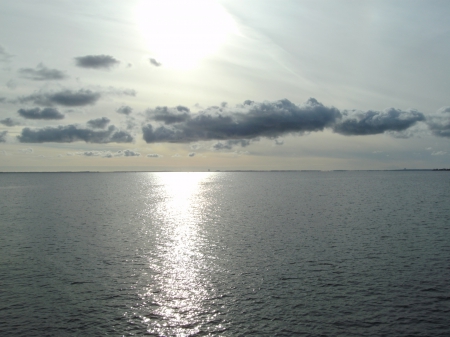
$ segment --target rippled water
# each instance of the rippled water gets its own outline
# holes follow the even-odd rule
[[[450,336],[450,174],[446,172],[314,172],[254,173],[152,173],[0,174],[0,331],[2,336],[95,336],[99,335],[212,336],[393,336]]]

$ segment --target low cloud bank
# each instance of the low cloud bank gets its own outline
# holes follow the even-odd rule
[[[388,132],[402,132],[419,122],[425,121],[425,117],[422,113],[415,110],[402,110],[391,108],[381,111],[340,111],[334,107],[327,107],[311,97],[307,102],[298,106],[286,99],[273,102],[265,102],[259,103],[248,100],[242,104],[235,107],[230,107],[226,104],[210,107],[194,115],[188,108],[182,106],[172,107],[159,107],[147,110],[147,123],[142,126],[143,138],[148,143],[161,143],[166,142],[185,143],[214,140],[218,142],[213,145],[213,150],[228,150],[237,145],[244,147],[262,137],[274,139],[277,145],[284,144],[280,137],[290,134],[300,134],[322,131],[327,128],[345,136],[360,135],[373,135]]]
[[[144,140],[148,143],[167,142],[185,143],[198,141],[219,140],[232,140],[251,139],[259,137],[275,138],[288,133],[302,133],[316,131],[321,131],[325,128],[332,126],[341,115],[335,107],[326,107],[311,97],[304,105],[296,105],[285,99],[273,102],[256,103],[248,100],[232,109],[226,106],[218,107],[211,107],[195,115],[191,113],[189,109],[181,106],[174,108],[157,108],[153,110],[147,111],[148,118],[161,124],[157,126],[148,123],[142,127]]]
[[[42,143],[46,142],[69,143],[79,141],[84,141],[87,143],[130,143],[134,141],[133,136],[128,132],[119,130],[113,125],[109,126],[107,130],[98,131],[81,127],[77,125],[66,125],[68,126],[48,127],[37,129],[24,128],[19,136],[17,136],[18,140],[23,143]]]
[[[110,158],[117,157],[139,157],[141,154],[135,151],[127,149],[128,150],[120,150],[116,152],[106,151],[93,151],[75,152],[71,152],[67,153],[67,155],[72,156],[77,155],[79,156],[96,157]]]
[[[146,110],[145,114],[146,120],[141,127],[143,139],[148,143],[194,143],[204,141],[212,141],[211,150],[226,151],[236,146],[245,147],[262,138],[272,139],[276,145],[283,145],[283,136],[294,134],[301,135],[312,132],[318,132],[327,129],[345,136],[356,136],[373,135],[386,133],[398,137],[408,138],[414,135],[415,130],[413,126],[420,122],[425,122],[433,134],[440,137],[450,137],[450,107],[439,109],[438,114],[425,118],[424,114],[415,110],[403,110],[391,108],[380,111],[364,111],[346,110],[340,111],[336,108],[325,106],[313,98],[298,106],[286,99],[272,102],[254,102],[248,100],[231,108],[226,102],[218,106],[212,106],[195,113],[185,106],[161,107]],[[129,143],[135,140],[129,132],[120,130],[112,125],[108,127],[110,121],[108,117],[88,120],[86,127],[71,125],[36,129],[24,128],[18,138],[20,142],[28,143],[85,141],[91,143]],[[21,99],[25,101],[30,101],[39,105],[48,105],[57,104],[71,106],[94,104],[100,97],[100,93],[84,90],[74,91],[66,90],[58,93],[36,94]],[[60,119],[62,115],[55,109],[49,107],[42,110],[38,108],[18,110],[22,117],[35,119]],[[133,129],[135,119],[130,116],[132,109],[125,105],[115,111],[126,116],[128,129]],[[0,121],[5,125],[13,123],[10,119]]]

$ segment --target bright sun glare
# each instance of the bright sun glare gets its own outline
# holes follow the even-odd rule
[[[236,31],[236,26],[232,18],[221,5],[214,0],[142,0],[137,7],[137,19],[140,30],[146,41],[151,54],[156,60],[166,66],[185,69],[193,68],[201,60],[217,51],[226,40],[228,35]]]

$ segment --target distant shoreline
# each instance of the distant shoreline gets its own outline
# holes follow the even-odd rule
[[[167,171],[169,170],[161,171],[97,171],[12,171],[0,172],[0,174],[6,174],[29,173],[161,173],[174,172],[172,173],[181,172],[185,173],[208,172],[241,172],[245,173],[252,172],[270,172],[274,173],[279,172],[324,172],[322,173],[331,172],[404,172],[427,171],[450,171],[450,168],[445,168],[441,169],[403,169],[381,170],[375,170],[377,169],[369,170],[218,170],[196,171]]]

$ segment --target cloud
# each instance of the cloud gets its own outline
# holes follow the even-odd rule
[[[276,138],[282,135],[293,133],[301,134],[306,132],[321,131],[325,128],[333,126],[336,120],[342,116],[338,109],[326,107],[312,97],[302,105],[296,105],[285,99],[273,102],[256,103],[251,101],[247,101],[233,108],[225,107],[211,107],[195,115],[183,109],[158,108],[148,114],[149,119],[158,122],[163,122],[158,125],[147,124],[142,127],[144,141],[148,143],[168,142],[185,143],[210,140],[233,140],[252,139],[260,137]]]
[[[154,109],[148,109],[146,112],[148,119],[164,123],[165,124],[171,124],[183,122],[187,121],[190,117],[190,110],[186,107],[182,106],[178,106],[173,108],[163,107],[158,107]]]
[[[42,106],[49,106],[58,105],[74,107],[77,106],[82,106],[93,105],[100,99],[101,95],[99,92],[94,92],[90,90],[81,89],[77,91],[67,90],[63,90],[59,92],[39,93],[34,94],[17,99],[21,103],[26,103],[30,102],[37,105]]]
[[[448,153],[444,151],[435,151],[430,154],[436,156],[442,155],[446,155]]]
[[[450,113],[450,106],[444,106],[446,107],[441,107],[438,111],[438,113]]]
[[[109,87],[107,91],[104,92],[107,94],[108,94],[120,96],[126,95],[124,96],[130,96],[135,97],[137,94],[136,90],[132,89],[117,89],[113,87]]]
[[[119,64],[120,62],[113,57],[108,55],[86,55],[88,56],[76,57],[75,56],[76,66],[84,68],[97,69],[109,69],[114,66]]]
[[[428,126],[431,131],[435,136],[440,137],[450,138],[450,107],[442,107],[437,111],[437,115],[434,115],[428,118],[427,122]]]
[[[198,143],[194,143],[189,145],[190,149],[195,150],[201,149],[202,147],[202,145]]]
[[[383,111],[372,111],[370,110],[366,112],[352,111],[346,111],[342,113],[343,116],[341,120],[336,123],[333,128],[333,131],[340,134],[349,136],[352,135],[369,135],[380,134],[389,131],[404,131],[418,122],[425,120],[425,116],[420,112],[413,110],[403,111],[398,109],[390,108]]]
[[[140,156],[140,153],[130,150],[126,149],[128,150],[120,150],[116,152],[104,151],[93,151],[75,152],[71,152],[67,153],[68,156],[79,155],[77,156],[98,157],[108,158],[119,157],[133,157]]]
[[[0,120],[0,123],[6,126],[11,127],[19,125],[21,125],[20,122],[14,120],[8,117],[9,118],[6,118],[2,120]]]
[[[0,142],[6,142],[6,136],[8,132],[9,131],[3,131],[1,132],[0,133]]]
[[[8,53],[4,47],[0,45],[0,62],[9,62],[14,55]]]
[[[11,79],[6,83],[7,88],[11,90],[13,90],[17,88],[17,82],[15,80]]]
[[[127,116],[126,119],[125,123],[127,130],[131,130],[134,129],[137,124],[136,125],[135,118],[131,117],[132,116]]]
[[[275,145],[276,145],[280,146],[284,144],[284,140],[281,138],[276,138],[274,139]]]
[[[163,157],[161,155],[157,154],[147,154],[147,156],[145,157],[152,158],[158,158]]]
[[[50,69],[41,63],[37,65],[36,69],[30,68],[22,68],[18,70],[20,76],[25,78],[37,81],[58,80],[65,79],[68,77],[65,73],[59,70],[55,69]]]
[[[118,154],[122,155],[127,157],[140,156],[141,154],[132,150],[130,150],[126,149],[128,150],[118,151]]]
[[[149,60],[151,64],[157,67],[161,66],[162,64],[157,61],[155,60],[157,59],[151,58]]]
[[[194,152],[192,152],[188,154],[189,157],[193,157],[197,154]]]
[[[90,127],[95,128],[103,129],[104,128],[110,123],[110,119],[109,119],[106,117],[101,117],[103,118],[93,119],[88,121],[87,123]]]
[[[35,151],[31,148],[27,148],[19,150],[19,152],[26,154],[31,154]]]
[[[57,110],[53,108],[45,108],[41,110],[40,108],[35,108],[31,109],[20,109],[17,111],[20,116],[27,119],[51,120],[58,120],[63,119],[65,118],[64,114],[61,113]]]
[[[116,110],[116,112],[122,114],[127,115],[131,114],[133,109],[129,106],[122,106]]]
[[[224,150],[231,150],[233,147],[238,145],[242,147],[245,147],[249,145],[251,141],[246,139],[234,139],[232,140],[220,141],[214,144],[213,143],[212,149],[217,151]]]
[[[37,129],[24,128],[19,136],[17,136],[18,140],[23,143],[42,143],[46,142],[69,143],[79,141],[84,141],[88,143],[109,143],[113,142],[120,143],[130,143],[134,141],[132,135],[127,132],[118,130],[114,125],[109,126],[107,130],[96,131],[91,129],[87,129],[76,125],[66,125],[68,126],[48,127]]]

